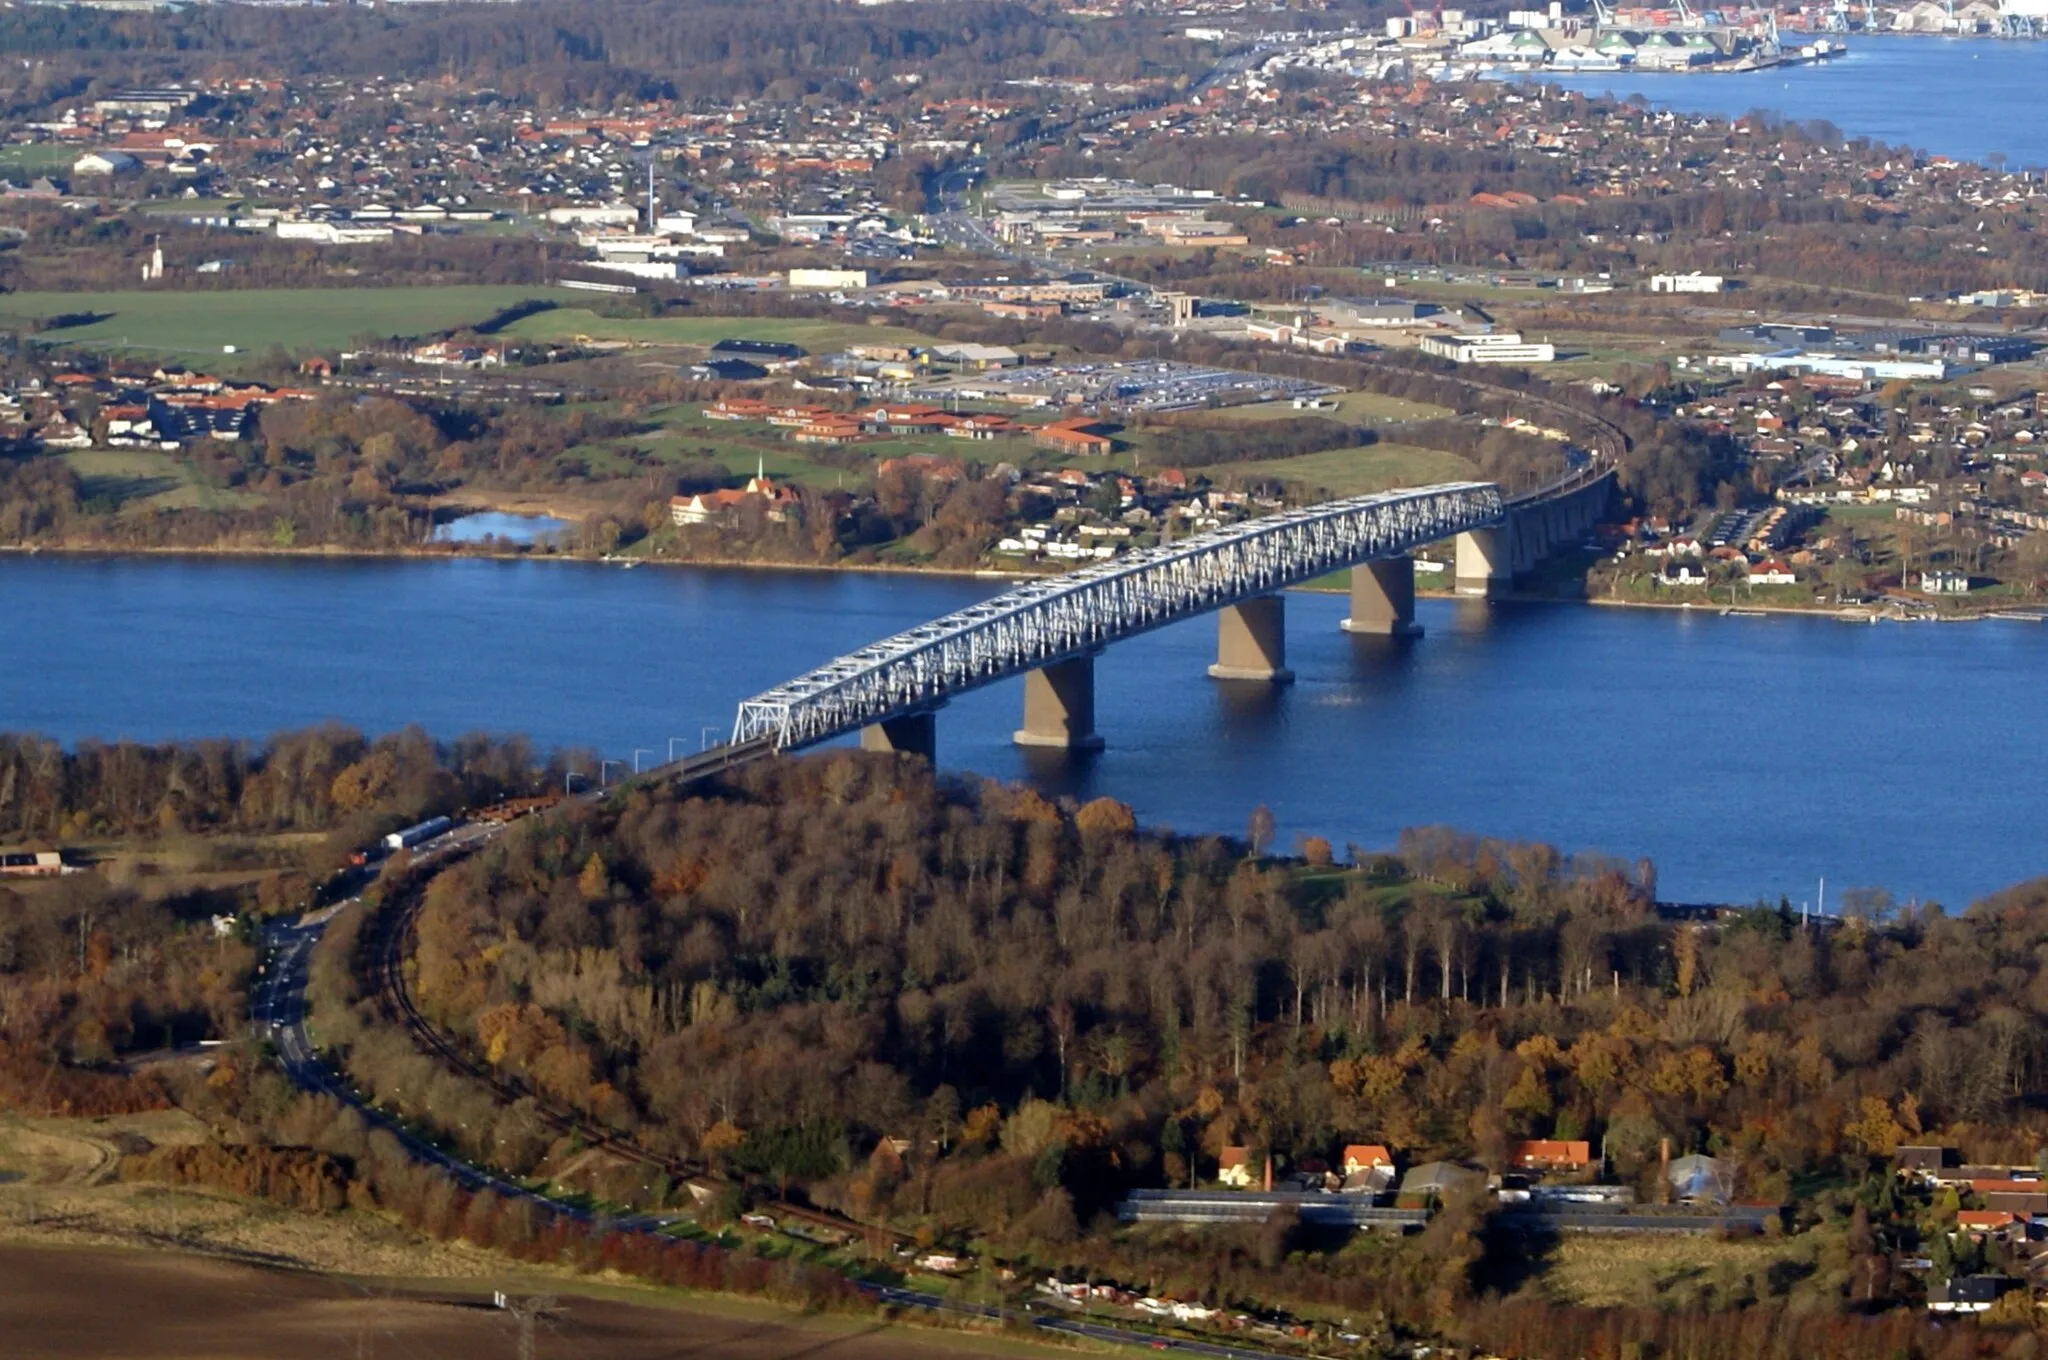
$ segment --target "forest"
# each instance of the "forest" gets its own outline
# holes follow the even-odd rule
[[[645,0],[540,0],[515,6],[468,4],[412,8],[336,7],[287,13],[242,6],[114,15],[31,9],[9,12],[0,23],[0,47],[39,57],[0,81],[0,107],[22,112],[99,88],[190,80],[212,74],[226,61],[280,75],[431,81],[453,76],[549,107],[657,98],[802,98],[854,72],[873,80],[908,71],[984,88],[1011,74],[1126,79],[1192,66],[1193,47],[1172,26],[1135,20],[1112,34],[1055,10],[1020,4],[945,0],[900,13],[805,0],[750,5],[736,0],[695,0],[681,5]]]
[[[1905,1256],[2017,1269],[2002,1252],[1948,1246],[1957,1205],[1900,1190],[1887,1167],[1900,1144],[1945,1144],[1976,1163],[2032,1164],[2048,1141],[2048,1119],[2031,1099],[2048,1061],[2048,983],[2035,945],[2048,927],[2048,884],[2025,884],[1952,912],[1858,891],[1825,929],[1769,903],[1714,918],[1662,909],[1651,864],[1416,827],[1387,850],[1273,842],[1272,818],[1254,807],[1242,836],[1179,836],[1146,828],[1113,799],[1078,804],[896,757],[838,752],[766,762],[689,790],[649,786],[517,823],[477,856],[418,879],[397,861],[316,953],[311,1003],[320,1035],[356,1081],[460,1151],[521,1176],[554,1177],[621,1211],[688,1199],[678,1183],[588,1157],[566,1126],[618,1132],[731,1188],[695,1211],[709,1224],[781,1197],[994,1259],[1306,1316],[1370,1318],[1384,1337],[1439,1338],[1524,1356],[2014,1356],[2012,1331],[1928,1327]],[[106,860],[90,873],[0,889],[0,1106],[32,1112],[104,1113],[178,1103],[219,1126],[214,1144],[135,1151],[121,1174],[264,1198],[305,1213],[388,1212],[427,1235],[558,1262],[838,1307],[856,1306],[841,1276],[701,1246],[647,1244],[445,1182],[353,1112],[293,1092],[257,1050],[231,1047],[204,1083],[120,1071],[116,1058],[240,1029],[255,951],[211,918],[294,907],[250,876],[225,889],[217,872],[171,881]],[[1744,1201],[1786,1206],[1770,1265],[1714,1284],[1677,1281],[1639,1307],[1574,1307],[1548,1294],[1544,1252],[1502,1235],[1482,1203],[1455,1201],[1408,1239],[1352,1241],[1293,1224],[1165,1230],[1118,1228],[1108,1211],[1131,1188],[1213,1183],[1224,1147],[1243,1147],[1285,1172],[1327,1163],[1346,1142],[1383,1142],[1406,1166],[1444,1157],[1499,1171],[1517,1138],[1587,1138],[1621,1180],[1651,1193],[1663,1145],[1722,1158]],[[204,869],[247,864],[264,835],[335,839],[531,787],[540,766],[521,743],[363,737],[332,727],[245,744],[59,747],[17,736],[0,745],[0,813],[12,841],[93,835],[143,847],[210,846]],[[496,1087],[417,1048],[369,985],[384,912],[417,907],[409,977],[421,1009]]]
[[[315,1015],[366,1087],[517,1173],[544,1173],[559,1152],[536,1110],[557,1110],[762,1188],[938,1240],[1225,1297],[1382,1312],[1404,1328],[1493,1339],[1607,1325],[1521,1293],[1481,1214],[1446,1213],[1426,1234],[1385,1250],[1355,1251],[1283,1227],[1270,1239],[1118,1230],[1105,1214],[1129,1188],[1211,1182],[1225,1146],[1289,1167],[1326,1165],[1343,1143],[1383,1142],[1407,1165],[1445,1157],[1499,1170],[1518,1138],[1585,1138],[1602,1147],[1615,1175],[1653,1194],[1661,1149],[1709,1152],[1733,1166],[1740,1199],[1783,1205],[1803,1262],[1687,1306],[1743,1309],[1764,1349],[1704,1349],[1712,1329],[1651,1309],[1620,1330],[1682,1354],[1777,1354],[1804,1335],[1814,1354],[1857,1355],[1880,1334],[1916,1348],[1918,1281],[1887,1264],[1936,1234],[1941,1210],[1889,1191],[1888,1158],[1901,1143],[1945,1143],[1973,1161],[2032,1164],[2048,1138],[2048,1118],[2025,1096],[2042,1078],[2048,986],[2034,945],[2048,919],[2048,886],[2027,884],[1950,914],[1858,893],[1837,925],[1810,929],[1780,903],[1709,922],[1659,911],[1652,866],[1421,827],[1384,854],[1307,839],[1283,856],[1256,808],[1241,839],[1155,834],[1108,798],[1077,806],[894,758],[841,753],[755,766],[693,796],[656,788],[526,825],[424,888],[413,957],[419,1006],[496,1078],[528,1093],[515,1105],[416,1050],[361,987],[362,930],[332,933],[315,968]],[[646,1198],[632,1175],[593,1188],[631,1204]]]

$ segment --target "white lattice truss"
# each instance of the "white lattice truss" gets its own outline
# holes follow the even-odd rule
[[[733,732],[734,744],[768,736],[782,750],[796,749],[891,719],[931,710],[953,695],[1100,649],[1107,644],[1375,559],[1395,557],[1458,533],[1503,523],[1503,502],[1497,487],[1488,483],[1457,483],[1346,499],[1238,523],[1029,584],[875,643],[741,703]]]

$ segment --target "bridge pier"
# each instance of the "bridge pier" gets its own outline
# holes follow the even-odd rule
[[[1277,594],[1251,598],[1218,611],[1218,647],[1216,663],[1207,669],[1209,676],[1219,679],[1288,683],[1295,677],[1285,664],[1285,598]]]
[[[1025,673],[1023,726],[1013,733],[1013,742],[1019,746],[1084,751],[1101,750],[1103,739],[1095,732],[1093,654],[1074,657]]]
[[[1352,568],[1350,615],[1342,621],[1341,627],[1347,632],[1398,637],[1418,637],[1425,631],[1415,620],[1414,562],[1410,556],[1404,555],[1394,558],[1371,560]]]
[[[1492,598],[1504,593],[1512,580],[1512,525],[1469,530],[1456,536],[1454,579],[1456,593],[1461,597]]]
[[[936,713],[926,710],[872,724],[860,729],[860,748],[867,751],[892,752],[917,755],[935,764],[935,741]]]

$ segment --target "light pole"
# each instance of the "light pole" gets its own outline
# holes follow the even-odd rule
[[[568,797],[572,793],[571,781],[576,778],[583,778],[587,781],[587,773],[576,771],[564,771],[564,796]]]
[[[640,773],[640,755],[645,754],[654,754],[653,750],[649,748],[633,748],[632,755],[632,769],[635,774]]]
[[[711,735],[720,729],[715,725],[704,725],[700,732],[700,751],[707,750],[711,742]]]
[[[600,770],[600,787],[607,787],[605,771],[613,764],[624,766],[626,762],[614,759],[602,759]]]
[[[676,759],[675,748],[677,742],[686,740],[686,738],[674,737],[673,736],[668,739],[668,759],[669,763],[674,763]]]

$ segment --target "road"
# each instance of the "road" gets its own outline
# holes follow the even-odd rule
[[[360,896],[352,895],[320,910],[267,923],[262,934],[259,980],[252,992],[252,1021],[257,1036],[271,1043],[282,1071],[302,1090],[325,1095],[357,1109],[370,1124],[388,1130],[416,1160],[440,1168],[468,1190],[490,1189],[502,1196],[528,1200],[575,1219],[587,1220],[589,1215],[577,1207],[544,1197],[451,1155],[393,1120],[335,1075],[320,1059],[307,1028],[306,990],[313,951],[333,920],[360,906]],[[488,842],[502,827],[485,824],[465,824],[413,849],[415,862],[434,862]]]
[[[1234,1346],[1225,1343],[1140,1333],[1102,1323],[1038,1312],[1028,1308],[1022,1310],[962,1302],[927,1293],[897,1288],[879,1287],[868,1290],[881,1302],[1029,1326],[1035,1329],[1109,1343],[1233,1360],[1299,1360],[1277,1353]]]
[[[414,1159],[443,1171],[469,1192],[488,1189],[508,1199],[522,1199],[576,1221],[589,1223],[593,1216],[581,1207],[532,1191],[451,1154],[399,1124],[333,1073],[320,1059],[307,1026],[306,992],[312,955],[328,926],[346,912],[361,908],[361,896],[352,895],[320,910],[267,924],[262,934],[259,979],[251,994],[252,1023],[257,1036],[271,1043],[281,1069],[302,1090],[327,1096],[358,1111],[367,1122],[392,1134]],[[880,1302],[922,1310],[975,1316],[1122,1345],[1241,1360],[1290,1360],[1278,1354],[1201,1341],[1171,1338],[1032,1311],[964,1303],[926,1292],[855,1283]],[[485,844],[503,829],[502,825],[465,824],[413,849],[416,864],[445,861]],[[653,1231],[664,1219],[648,1216],[614,1225],[621,1231]],[[370,876],[364,871],[354,885],[359,891]],[[701,755],[695,763],[711,764]]]

